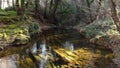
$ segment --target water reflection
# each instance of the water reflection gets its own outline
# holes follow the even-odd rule
[[[36,54],[37,50],[36,46],[37,48],[37,43],[35,42],[32,47],[31,49],[32,53]]]
[[[99,60],[95,60],[99,58],[104,58],[104,60],[108,61],[108,59],[103,57],[107,54],[107,52],[100,50],[96,50],[96,48],[93,48],[89,46],[91,44],[86,43],[86,39],[80,35],[80,33],[73,29],[68,29],[70,30],[63,28],[65,29],[57,28],[54,28],[46,30],[41,33],[35,34],[32,38],[34,39],[27,45],[26,45],[18,47],[12,47],[7,50],[3,52],[0,52],[0,57],[3,57],[0,62],[1,62],[0,66],[1,66],[0,68],[69,68],[84,67],[88,66],[92,68],[95,66],[95,62],[96,62],[101,65],[102,64],[97,62],[104,62]],[[111,61],[109,62],[105,62],[103,65],[103,66],[107,64],[108,68],[111,68],[109,63],[113,63]],[[10,55],[14,55],[14,57],[12,57],[6,58],[5,56],[9,57],[8,56]],[[105,52],[105,54],[103,55],[102,56],[101,52]],[[17,57],[15,55],[13,54],[17,54]],[[10,67],[5,67],[5,66],[9,66]],[[17,58],[18,56],[20,58]],[[108,53],[110,53],[109,51]]]
[[[48,56],[46,50],[46,44],[44,43],[40,45],[41,49],[41,52],[40,57],[44,57],[46,59],[41,59],[40,66],[40,68],[44,68],[44,66],[47,60]]]
[[[71,43],[68,41],[66,41],[63,45],[66,50],[70,50],[72,53],[74,49],[74,47],[73,43]]]
[[[0,59],[0,68],[17,68],[16,63],[17,59],[17,55],[14,55],[6,57]]]

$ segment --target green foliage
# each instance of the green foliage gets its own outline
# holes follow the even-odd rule
[[[11,10],[13,11],[8,11],[0,10],[0,15],[5,16],[9,16],[10,15],[14,16],[17,15],[16,11]]]
[[[0,11],[0,16],[8,16],[9,14],[8,13],[4,11]]]
[[[95,0],[86,0],[86,1],[89,7],[94,1]]]
[[[28,31],[30,34],[34,32],[39,29],[39,25],[37,24],[30,24],[28,28]]]
[[[102,36],[107,35],[119,35],[119,32],[117,30],[115,25],[112,20],[107,20],[109,21],[105,21],[101,23],[96,22],[92,23],[91,24],[84,27],[86,32],[87,36],[94,37],[98,35]]]
[[[10,15],[17,15],[16,11],[8,11],[6,12]]]
[[[75,23],[76,19],[74,16],[75,15],[77,10],[76,9],[75,7],[67,2],[63,2],[63,4],[62,2],[58,9],[56,14],[57,14],[56,18],[57,16],[59,23],[59,25],[66,26],[71,26],[76,25],[76,21]]]
[[[11,24],[7,26],[7,28],[12,29],[18,28],[17,27],[17,25],[15,24]]]
[[[23,30],[17,29],[19,30],[15,30],[14,33],[15,34],[23,34]]]
[[[4,12],[4,10],[0,9],[0,12]]]

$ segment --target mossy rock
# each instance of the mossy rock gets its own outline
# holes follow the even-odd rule
[[[30,39],[30,37],[26,35],[22,34],[17,34],[15,37],[13,43],[12,41],[12,45],[23,45],[28,43]]]

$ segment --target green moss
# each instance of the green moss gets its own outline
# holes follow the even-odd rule
[[[16,11],[7,11],[7,12],[3,10],[0,10],[0,15],[5,16],[12,16],[10,15],[14,16],[17,15]]]
[[[32,28],[31,31],[32,32],[34,33],[35,32],[39,29],[39,24],[36,23],[33,18],[30,17],[23,21],[18,17],[16,16],[2,16],[1,18],[0,16],[0,21],[2,25],[1,27],[0,25],[0,32],[1,36],[0,34],[0,39],[3,39],[4,37],[5,40],[5,42],[8,41],[7,44],[14,42],[14,44],[24,44],[28,43],[30,39],[29,34],[29,28]],[[10,14],[14,13],[14,11],[11,11]],[[27,21],[28,19],[29,21],[30,22]],[[5,36],[3,37],[3,34]],[[6,42],[5,44],[6,46]]]
[[[8,11],[6,12],[10,15],[17,15],[16,11]]]
[[[9,14],[3,11],[0,11],[0,15],[3,16],[8,16]]]
[[[113,59],[113,54],[107,54],[106,53],[105,58],[112,59]]]
[[[29,41],[30,37],[26,35],[22,34],[17,34],[16,36],[15,34],[14,41],[11,43],[14,45],[27,44]]]
[[[23,32],[23,30],[19,29],[15,29],[14,32],[14,34],[22,34]]]
[[[7,28],[12,29],[18,28],[17,27],[17,25],[15,24],[11,24],[7,26]]]
[[[110,29],[105,33],[108,35],[120,35],[118,31],[116,30]]]

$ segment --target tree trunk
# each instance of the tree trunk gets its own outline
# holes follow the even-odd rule
[[[91,5],[94,0],[89,1],[91,0],[86,0],[87,6],[89,12],[88,17],[89,17],[88,20],[87,24],[90,24],[92,21],[92,16]]]
[[[19,2],[19,0],[16,0],[16,7],[17,15],[19,16],[23,15],[23,11]]]
[[[15,8],[15,2],[16,1],[12,0],[12,5],[14,10]]]
[[[0,0],[0,10],[2,7],[2,0]]]
[[[48,18],[50,22],[50,23],[57,24],[56,21],[57,23],[56,15],[55,14],[58,7],[61,1],[62,0],[51,0],[50,2],[49,13]]]
[[[48,19],[48,9],[47,11],[48,4],[48,0],[46,0],[45,5],[44,14],[44,18],[47,19]]]
[[[39,0],[35,0],[35,17],[39,18],[38,17],[39,13],[38,15],[39,9],[38,11],[39,7],[39,3],[40,1]]]
[[[117,13],[116,6],[115,2],[112,0],[110,0],[110,5],[111,11],[111,15],[113,19],[115,24],[116,24],[117,29],[120,33],[120,21]]]
[[[9,8],[10,7],[10,3],[9,0],[7,0],[7,4]]]

